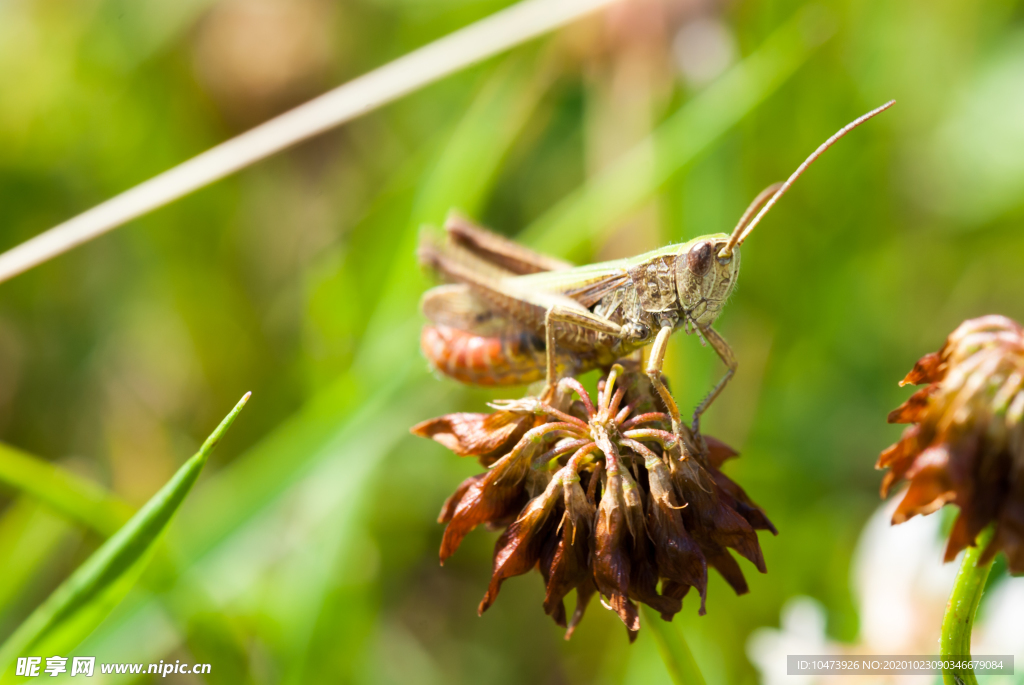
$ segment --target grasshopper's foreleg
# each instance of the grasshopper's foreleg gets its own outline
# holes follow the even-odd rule
[[[584,309],[578,309],[561,305],[553,305],[547,311],[545,317],[545,328],[547,388],[549,392],[558,381],[558,375],[556,363],[556,324],[560,323],[606,334],[622,339],[624,335],[622,327],[610,320]]]
[[[733,376],[738,366],[735,356],[731,348],[721,335],[708,325],[700,329],[706,340],[710,343],[712,347],[726,366],[727,370],[725,374],[717,384],[697,407],[694,412],[692,430],[695,434],[699,432],[700,417],[717,397]]]
[[[646,373],[659,396],[666,407],[671,420],[673,433],[690,443],[692,438],[688,428],[682,422],[678,406],[664,382],[662,376],[663,365],[669,339],[674,331],[674,327],[666,325],[660,329],[652,345],[646,369]]]

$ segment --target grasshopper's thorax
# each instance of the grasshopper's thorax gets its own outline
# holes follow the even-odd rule
[[[673,250],[664,250],[631,266],[628,270],[642,308],[656,319],[675,318],[681,324],[692,322],[703,328],[712,325],[735,286],[739,270],[739,249],[734,250],[732,258],[721,260],[716,255],[729,239],[726,234],[715,234],[688,242]]]

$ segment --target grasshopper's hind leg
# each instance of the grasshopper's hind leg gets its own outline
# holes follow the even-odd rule
[[[610,320],[584,309],[579,309],[562,305],[552,305],[547,311],[545,317],[546,375],[547,380],[545,395],[552,393],[559,379],[556,361],[556,347],[557,339],[556,332],[557,324],[563,324],[610,335],[622,339],[624,335],[622,327]]]
[[[703,335],[727,367],[726,373],[694,411],[692,429],[693,433],[698,433],[700,417],[717,397],[732,377],[739,365],[731,348],[721,335],[711,327],[708,326],[700,329]]]

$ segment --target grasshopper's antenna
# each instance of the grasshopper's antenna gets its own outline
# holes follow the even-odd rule
[[[783,182],[776,182],[767,187],[759,193],[744,212],[733,231],[731,235],[740,233],[747,225],[758,211],[763,207],[765,203],[779,191],[783,187]]]
[[[883,105],[863,115],[845,126],[818,147],[796,170],[783,184],[770,186],[757,197],[744,214],[733,231],[728,242],[717,255],[721,259],[727,259],[731,257],[735,247],[741,244],[779,199],[817,158],[846,134],[866,121],[889,108],[895,104],[895,100],[891,100]],[[750,214],[759,208],[761,209],[753,219],[749,220]],[[770,198],[765,203],[765,198],[770,194]]]

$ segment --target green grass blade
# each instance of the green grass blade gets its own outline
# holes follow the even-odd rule
[[[198,452],[184,464],[165,486],[152,497],[131,519],[72,574],[15,632],[0,649],[0,673],[7,675],[8,668],[17,657],[38,646],[56,644],[70,649],[89,634],[109,611],[131,588],[152,552],[156,541],[196,481],[211,452],[233,422],[249,398],[247,393],[204,443]]]
[[[683,636],[678,621],[672,623],[664,621],[657,612],[646,605],[640,605],[645,623],[645,627],[651,630],[665,666],[675,685],[705,685],[705,680]]]
[[[29,497],[23,495],[8,505],[0,516],[0,548],[4,561],[0,566],[0,634],[7,634],[14,625],[8,623],[8,618],[19,612],[23,614],[29,598],[37,591],[35,584],[45,578],[44,568],[58,550],[72,539],[74,530],[68,522],[43,505]]]
[[[175,524],[173,533],[184,573],[170,596],[177,598],[173,603],[210,609],[210,601],[195,602],[186,576],[201,577],[211,586],[220,586],[216,570],[244,565],[251,571],[255,562],[240,557],[240,541],[259,534],[283,515],[294,515],[293,507],[282,508],[289,495],[316,483],[338,483],[322,496],[324,523],[336,538],[330,543],[336,556],[335,571],[350,558],[353,539],[362,524],[361,495],[398,439],[407,439],[406,426],[421,418],[441,392],[430,379],[421,360],[409,358],[409,349],[415,349],[420,322],[407,319],[424,285],[413,255],[418,226],[422,221],[440,221],[453,205],[473,214],[489,194],[501,162],[528,120],[551,79],[536,67],[537,55],[516,55],[499,64],[483,84],[419,188],[401,240],[403,247],[383,246],[384,254],[391,262],[380,288],[383,294],[376,305],[355,364],[252,449],[208,481],[195,494],[195,502]],[[299,660],[308,647],[317,613],[322,608],[308,598],[318,592],[315,578],[303,578],[301,596],[287,612],[275,612],[275,620],[289,627],[288,643],[278,647],[297,655],[296,667],[284,675],[294,681],[303,681],[305,667]],[[151,617],[161,612],[159,598],[133,595],[138,601],[90,638],[85,653],[121,654],[124,646]],[[147,643],[130,653],[155,659],[164,653],[160,647]],[[320,529],[312,525],[303,535],[319,534]],[[365,636],[365,629],[353,627],[352,633]],[[349,627],[333,624],[330,629],[344,631]],[[312,615],[303,613],[303,607],[316,609]],[[281,592],[295,592],[285,583]]]
[[[274,488],[261,489],[259,506],[252,500],[239,501],[231,498],[231,493],[250,484],[260,488],[262,481],[249,471],[267,463],[263,460],[290,455],[285,441],[275,436],[248,458],[259,458],[240,473],[233,466],[206,482],[195,505],[174,524],[176,538],[180,537],[181,575],[174,589],[160,597],[134,592],[122,608],[81,646],[82,654],[107,654],[113,660],[157,661],[170,650],[181,635],[175,635],[170,643],[140,639],[154,623],[165,622],[171,610],[180,623],[191,610],[212,613],[223,610],[220,602],[237,601],[240,594],[257,591],[268,569],[267,561],[252,553],[245,541],[264,537],[267,531],[279,530],[280,521],[294,519],[295,507],[288,499],[311,487],[319,490],[316,519],[310,521],[311,527],[329,526],[340,536],[348,535],[358,522],[361,493],[386,456],[400,440],[409,440],[406,433],[394,428],[412,423],[438,401],[438,388],[408,379],[409,371],[398,371],[392,383],[379,389],[359,410],[338,418],[334,434],[320,438],[319,447],[309,446],[302,465]],[[219,597],[215,600],[196,596],[189,579],[201,579],[204,586]],[[309,423],[309,418],[299,416],[287,433],[301,438]],[[215,507],[220,497],[232,514],[239,507],[246,507],[243,516],[229,518]],[[310,528],[297,529],[292,525],[292,535],[303,535],[304,545],[312,544],[306,536]],[[227,569],[244,569],[244,578],[225,576]],[[336,541],[343,555],[350,542]]]
[[[821,7],[804,8],[779,28],[753,53],[667,119],[646,139],[638,144],[612,165],[565,198],[524,230],[518,239],[543,251],[572,257],[588,240],[597,238],[651,198],[667,181],[719,141],[725,134],[791,77],[821,43],[831,35],[827,17],[820,17]]]
[[[114,534],[132,515],[131,507],[108,493],[101,487],[64,469],[5,444],[0,443],[0,482],[20,491],[45,504],[55,511],[71,520],[84,524],[105,537]]]

